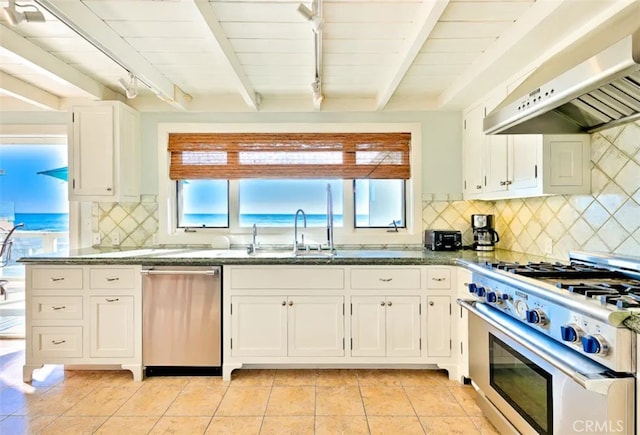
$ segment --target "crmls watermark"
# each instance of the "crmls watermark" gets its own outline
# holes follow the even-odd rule
[[[600,421],[596,420],[575,420],[573,423],[573,428],[574,432],[579,433],[604,434],[615,433],[622,433],[625,429],[624,422],[620,420],[613,421],[609,420]]]

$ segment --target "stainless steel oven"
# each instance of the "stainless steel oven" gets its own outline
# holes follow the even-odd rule
[[[469,313],[469,372],[473,385],[478,393],[478,402],[485,413],[501,433],[544,434],[634,434],[634,397],[635,379],[632,373],[614,372],[502,312],[478,301],[458,301]]]

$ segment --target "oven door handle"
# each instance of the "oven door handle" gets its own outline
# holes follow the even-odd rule
[[[473,300],[456,299],[459,305],[489,324],[503,334],[549,364],[556,368],[587,390],[606,395],[610,386],[617,380],[614,378],[601,374],[586,376],[576,371],[562,360],[555,357],[541,350],[524,339],[515,335],[507,328],[478,310],[475,306],[478,302]]]

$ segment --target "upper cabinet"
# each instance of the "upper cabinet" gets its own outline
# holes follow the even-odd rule
[[[115,101],[105,101],[72,107],[69,125],[69,201],[138,201],[140,192],[140,150],[139,117],[138,112],[122,103]]]
[[[475,106],[464,113],[463,153],[464,157],[463,192],[465,199],[490,200],[560,194],[581,194],[590,192],[590,136],[586,134],[576,135],[483,135],[483,119],[504,96],[505,92],[492,95],[488,98],[486,103]]]

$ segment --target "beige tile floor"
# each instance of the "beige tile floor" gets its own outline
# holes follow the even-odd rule
[[[30,385],[21,383],[21,370],[24,359],[24,341],[19,340],[0,341],[0,434],[119,434],[350,434],[497,434],[475,403],[472,389],[448,380],[444,372],[423,370],[241,370],[234,371],[231,382],[225,383],[218,377],[155,377],[133,383],[131,373],[122,371],[64,371],[61,366],[44,367],[49,373],[36,372],[36,378]]]

